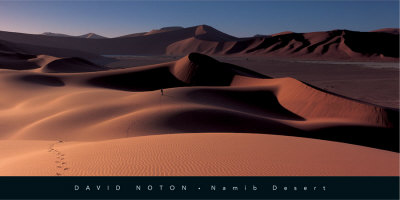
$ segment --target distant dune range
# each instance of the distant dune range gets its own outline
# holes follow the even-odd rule
[[[400,29],[396,28],[382,28],[384,29],[379,29],[371,31],[372,32],[382,32],[387,33],[396,34],[398,35],[400,31]]]
[[[399,110],[386,108],[337,95],[292,78],[273,78],[236,65],[220,62],[211,57],[198,53],[191,53],[175,61],[123,69],[111,69],[101,65],[100,51],[110,51],[120,43],[122,52],[140,50],[128,46],[141,40],[145,51],[163,54],[168,53],[168,49],[178,54],[197,48],[203,48],[204,43],[197,46],[193,44],[204,39],[210,44],[219,43],[218,49],[232,43],[230,50],[241,54],[240,48],[268,51],[269,41],[277,45],[277,51],[290,52],[286,37],[295,37],[291,44],[307,40],[315,44],[321,35],[329,46],[317,45],[309,55],[327,50],[323,55],[336,56],[342,51],[351,57],[389,59],[391,45],[376,49],[379,53],[364,53],[372,50],[365,46],[363,55],[345,48],[346,38],[356,34],[374,37],[378,34],[385,34],[381,41],[392,41],[392,33],[361,33],[345,31],[335,31],[322,33],[298,34],[289,33],[257,40],[261,43],[246,45],[245,40],[231,42],[235,38],[206,26],[188,28],[177,28],[143,36],[107,39],[89,39],[0,32],[1,40],[16,40],[20,42],[0,41],[0,149],[0,175],[42,175],[46,176],[67,175],[149,175],[172,176],[177,175],[212,176],[216,175],[335,176],[398,176],[399,141]],[[180,31],[188,38],[180,40],[175,31]],[[187,43],[188,49],[176,44],[177,38],[179,43]],[[356,43],[364,37],[358,37],[348,44]],[[79,51],[75,47],[80,41],[83,49]],[[51,55],[53,51],[68,56]],[[167,35],[171,40],[159,39]],[[297,52],[308,51],[309,46]],[[104,44],[111,44],[102,50]]]
[[[45,32],[41,34],[44,35],[48,36],[63,37],[74,37],[79,38],[96,39],[103,39],[108,38],[94,33],[89,33],[78,36],[73,36],[65,34],[59,33]]]
[[[261,36],[246,38],[237,38],[224,33],[206,25],[201,25],[187,28],[177,27],[169,27],[148,32],[132,34],[115,38],[104,38],[93,33],[75,37],[66,37],[61,34],[56,34],[36,35],[1,31],[0,36],[1,40],[18,43],[55,48],[77,50],[100,55],[178,55],[182,56],[192,52],[220,55],[258,55],[288,58],[314,59],[353,60],[378,60],[389,61],[398,60],[399,56],[399,45],[398,29],[382,29],[370,32],[360,32],[345,30],[337,30],[321,32],[301,33],[295,33],[288,31],[268,36]],[[86,39],[88,38],[99,38],[97,39]]]

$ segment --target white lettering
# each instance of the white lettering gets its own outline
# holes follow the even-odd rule
[[[253,186],[253,191],[256,191],[257,189],[257,188],[254,184]]]
[[[171,191],[174,191],[175,190],[175,186],[173,185],[171,185],[170,188]]]

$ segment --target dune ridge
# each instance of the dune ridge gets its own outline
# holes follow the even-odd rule
[[[11,48],[7,46],[0,46],[0,69],[25,70],[30,70],[34,69],[38,71],[49,73],[59,73],[63,72],[68,73],[74,73],[95,71],[99,71],[108,70],[108,68],[96,64],[92,62],[82,58],[76,57],[69,57],[63,58],[47,55],[36,55],[24,53],[19,53],[15,48]]]
[[[105,39],[108,38],[94,33],[89,33],[77,36],[75,36],[59,33],[48,32],[44,32],[43,34],[42,32],[42,35],[54,37],[76,37],[80,38],[95,39]]]
[[[95,54],[86,52],[79,50],[68,49],[57,47],[48,47],[40,45],[32,45],[28,44],[11,42],[0,40],[0,52],[9,54],[30,55],[33,59],[33,57],[42,55],[62,58],[71,57],[78,57],[82,59],[89,60],[97,65],[103,65],[108,63],[114,61],[114,59],[105,57]],[[14,66],[10,64],[8,68],[12,68]]]
[[[175,55],[182,56],[194,52],[216,55],[232,55],[263,56],[279,58],[285,58],[331,60],[348,60],[387,61],[391,62],[399,60],[399,38],[396,29],[385,29],[368,32],[361,32],[346,30],[336,30],[320,32],[300,33],[295,33],[288,31],[267,36],[259,36],[247,38],[237,38],[222,32],[208,25],[200,25],[186,28],[176,27],[164,28],[148,32],[131,34],[115,38],[105,38],[91,34],[86,34],[92,38],[96,38],[96,40],[89,40],[85,37],[57,37],[45,35],[35,35],[0,31],[0,37],[4,40],[9,42],[20,43],[27,45],[42,46],[48,48],[58,48],[68,50],[77,50],[92,54],[103,55]]]
[[[0,100],[0,175],[7,176],[203,176],[398,176],[399,128],[399,111],[355,100],[329,92],[290,77],[273,78],[233,64],[221,62],[209,56],[197,53],[191,53],[175,61],[151,65],[120,69],[110,69],[78,57],[61,57],[23,52],[17,45],[0,41],[0,91],[4,94]]]
[[[41,70],[9,71],[2,76],[2,88],[14,88],[14,92],[0,103],[6,108],[0,112],[4,123],[3,138],[53,140],[60,137],[70,140],[91,140],[112,139],[128,136],[191,132],[247,132],[285,135],[330,140],[373,147],[398,152],[398,133],[398,110],[393,110],[331,94],[291,78],[271,78],[231,64],[223,63],[204,55],[193,53],[174,62],[124,69],[93,72],[57,73],[44,73],[51,63],[66,60],[58,59],[49,63]],[[35,108],[28,116],[24,111],[31,106]],[[352,134],[344,133],[343,130],[351,130]],[[160,89],[164,90],[165,95],[161,95]],[[18,122],[8,123],[17,118]],[[48,102],[41,106],[41,101]],[[116,133],[109,136],[108,132]],[[75,70],[65,65],[70,70]],[[13,113],[12,117],[7,113]]]
[[[356,60],[379,60],[394,61],[398,60],[399,51],[398,50],[398,43],[399,39],[397,35],[383,32],[357,32],[345,30],[335,30],[326,32],[298,33],[286,32],[268,37],[257,37],[235,41],[221,42],[203,41],[196,38],[191,38],[173,43],[167,47],[167,54],[172,55],[177,55],[184,54],[189,51],[211,54],[224,55],[257,55],[286,58],[313,59]]]
[[[387,33],[396,34],[398,35],[400,31],[400,29],[398,28],[381,28],[383,29],[379,29],[371,31],[372,32],[382,32]]]

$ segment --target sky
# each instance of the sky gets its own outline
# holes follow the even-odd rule
[[[246,37],[258,34],[271,34],[286,31],[302,32],[323,31],[337,29],[346,29],[360,31],[367,31],[390,27],[399,28],[399,0],[390,1],[385,0],[375,1],[368,0],[336,1],[323,0],[303,1],[273,1],[269,0],[247,1],[226,1],[222,0],[216,1],[116,1],[28,1],[8,1],[0,0],[0,30],[7,31],[39,34],[45,32],[62,33],[72,35],[80,35],[91,32],[109,37],[113,37],[140,32],[144,32],[169,26],[180,26],[187,27],[206,24],[226,33],[239,37]]]

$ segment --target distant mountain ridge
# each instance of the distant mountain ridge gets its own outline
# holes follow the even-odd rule
[[[368,32],[361,32],[346,30],[338,30],[304,33],[295,33],[288,31],[270,35],[257,35],[253,37],[245,38],[238,38],[222,32],[208,25],[201,25],[186,28],[180,27],[166,27],[148,32],[132,34],[115,38],[110,38],[104,39],[104,37],[93,33],[86,34],[81,36],[69,37],[65,34],[49,33],[41,35],[26,34],[0,31],[0,38],[5,41],[54,48],[77,50],[93,54],[106,55],[174,55],[178,56],[187,54],[193,52],[215,55],[250,55],[306,59],[361,60],[383,60],[391,61],[399,59],[399,45],[398,29],[384,29]],[[88,40],[90,38],[97,40]]]
[[[148,32],[144,32],[134,33],[130,34],[117,37],[118,38],[134,37],[139,36],[155,34],[160,33],[171,31],[173,31],[183,29],[183,27],[179,26],[171,26],[169,27],[164,27],[159,29],[155,29]]]
[[[81,38],[96,39],[103,39],[108,38],[94,33],[89,33],[77,36],[75,36],[59,33],[45,32],[43,33],[42,34],[42,35],[58,37],[77,37]]]
[[[50,36],[61,37],[75,37],[70,35],[59,33],[47,32],[43,32],[45,33],[42,33],[42,35]]]
[[[94,33],[88,33],[83,35],[77,36],[78,37],[84,38],[95,39],[103,39],[108,38]]]

